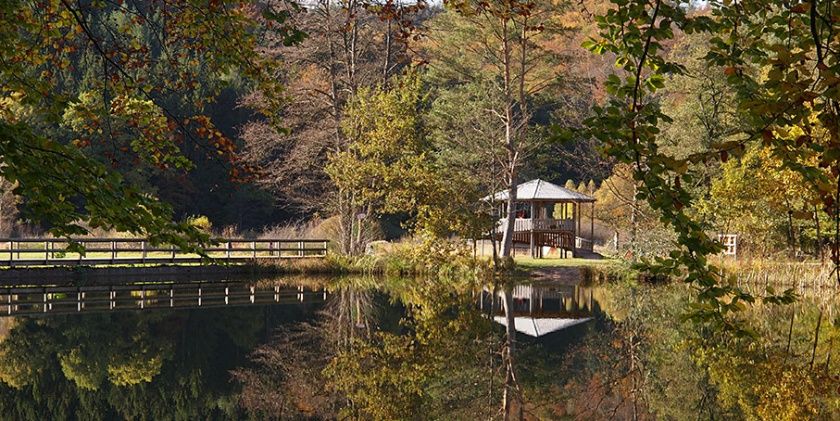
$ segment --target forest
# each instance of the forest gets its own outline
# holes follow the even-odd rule
[[[705,3],[667,3],[665,22],[663,30],[636,46],[653,45],[650,69],[633,63],[642,52],[611,44],[608,35],[627,23],[603,19],[637,20],[623,2],[566,2],[500,4],[498,10],[479,4],[269,3],[246,6],[220,5],[234,32],[221,44],[214,33],[184,30],[190,26],[228,24],[139,3],[67,6],[60,2],[36,11],[27,3],[9,5],[3,17],[16,22],[6,34],[13,48],[5,50],[3,114],[9,141],[3,185],[2,228],[4,235],[80,235],[94,229],[143,235],[183,230],[173,225],[200,217],[217,233],[245,235],[298,226],[334,240],[342,253],[361,255],[367,242],[423,233],[472,239],[487,234],[486,205],[480,198],[518,182],[538,177],[597,198],[597,242],[639,256],[666,255],[680,230],[660,221],[663,213],[654,196],[671,197],[665,205],[695,221],[704,232],[739,233],[741,250],[748,255],[826,259],[833,243],[831,149],[804,139],[828,136],[812,110],[805,129],[792,121],[756,123],[764,107],[778,107],[793,83],[803,89],[798,98],[820,94],[802,84],[822,81],[814,71],[785,74],[782,62],[731,57],[723,41],[720,17],[729,9]],[[660,110],[648,117],[652,137],[637,161],[630,150],[621,150],[620,99],[632,85],[634,70],[640,74],[637,103]],[[662,192],[640,180],[639,172],[659,167]],[[805,13],[778,11],[802,18],[801,42],[812,42]],[[764,39],[751,53],[780,47]],[[798,61],[819,60],[803,50]],[[810,111],[815,97],[796,106]],[[54,168],[58,174],[43,174],[40,168]]]
[[[377,0],[5,0],[0,11],[0,238],[68,238],[70,249],[85,252],[73,239],[88,237],[142,238],[195,254],[225,238],[325,239],[330,247],[323,264],[293,269],[388,277],[327,283],[346,314],[331,306],[288,336],[252,333],[247,344],[225,339],[222,346],[239,359],[213,374],[214,391],[228,372],[237,389],[184,417],[409,419],[423,407],[431,417],[549,419],[834,419],[840,412],[836,346],[840,323],[836,312],[840,259],[840,10],[829,0],[482,0],[409,1]],[[164,343],[193,319],[164,314],[153,320],[91,318],[84,323],[109,331],[124,322],[141,331],[123,348],[148,350],[166,357],[104,355],[97,342],[81,333],[76,349],[72,323],[60,318],[41,324],[29,320],[0,331],[0,360],[23,361],[30,347],[51,374],[61,371],[62,411],[132,419],[129,409],[116,409],[125,393],[149,393],[157,374],[192,370],[175,363],[187,347]],[[517,342],[514,294],[525,278],[559,271],[573,266],[607,284],[596,331],[564,345],[560,363],[544,346]],[[575,259],[538,259],[521,256],[516,190],[527,180],[544,180],[593,200],[591,208],[546,207],[547,219],[580,218],[571,236]],[[1,393],[17,400],[46,380],[31,361],[20,370],[0,369]],[[501,334],[475,307],[475,294],[499,295]],[[488,394],[452,396],[445,386],[490,381]],[[376,319],[358,303],[375,302],[374,295],[403,315]],[[465,347],[477,357],[491,353],[488,370],[447,355]],[[598,262],[581,259],[576,249],[586,240]],[[15,412],[26,419],[46,415],[21,403]],[[693,396],[678,406],[671,387]],[[568,404],[589,397],[600,403],[592,408]],[[71,412],[70,395],[79,392],[84,404]],[[291,375],[307,361],[308,379]],[[663,344],[691,352],[671,357]],[[109,396],[90,393],[107,384]],[[302,343],[323,353],[297,351]],[[143,391],[120,389],[142,383]],[[150,334],[152,342],[131,346]],[[552,378],[562,366],[563,382]]]

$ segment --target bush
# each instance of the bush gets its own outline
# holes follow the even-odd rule
[[[195,215],[187,218],[186,222],[191,226],[200,230],[207,233],[211,231],[212,227],[212,223],[207,216],[199,215]]]

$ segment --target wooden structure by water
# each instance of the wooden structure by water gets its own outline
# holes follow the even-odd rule
[[[327,291],[307,289],[301,286],[261,286],[239,281],[215,281],[211,282],[183,282],[74,286],[20,286],[0,288],[0,316],[43,315],[171,309],[226,307],[281,304],[322,303],[327,300]]]
[[[593,253],[594,213],[595,199],[590,196],[564,188],[542,180],[536,179],[517,186],[515,202],[515,214],[513,240],[514,245],[524,245],[528,247],[531,257],[543,258],[545,248],[555,248],[566,258],[570,252],[572,256],[581,256]],[[495,235],[500,239],[507,223],[508,190],[504,190],[484,199],[498,204],[498,214],[506,217],[499,219]],[[589,227],[588,238],[582,237],[581,223],[584,216],[584,205],[588,211]]]
[[[6,238],[0,240],[0,266],[11,267],[99,265],[150,264],[193,264],[215,262],[231,263],[252,261],[260,259],[323,258],[327,253],[328,241],[319,239],[277,239],[271,238],[250,240],[242,239],[216,239],[216,245],[203,249],[208,257],[182,252],[173,245],[152,245],[148,240],[140,238],[99,238],[59,239],[20,239]],[[67,251],[71,242],[77,243],[84,247],[85,254]]]

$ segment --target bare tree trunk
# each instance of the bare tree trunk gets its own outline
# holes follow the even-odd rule
[[[510,257],[512,253],[515,216],[515,207],[517,192],[517,148],[516,135],[514,131],[514,103],[512,90],[511,61],[511,49],[509,36],[510,28],[508,19],[503,17],[502,26],[503,68],[504,72],[503,78],[504,84],[503,88],[505,96],[504,122],[505,128],[505,147],[507,151],[508,166],[507,171],[508,197],[507,221],[504,228],[500,254],[503,259]]]
[[[631,227],[630,240],[630,248],[633,260],[637,259],[637,248],[638,210],[638,201],[636,197],[638,191],[638,187],[634,180],[633,189],[631,219],[630,223]]]
[[[501,258],[506,258],[512,256],[513,242],[513,237],[515,225],[516,210],[515,207],[515,198],[517,194],[517,185],[514,179],[510,179],[508,183],[508,188],[509,196],[507,202],[507,218],[504,225],[499,254]]]
[[[824,250],[822,246],[822,242],[821,229],[819,217],[819,211],[816,205],[814,205],[814,216],[816,232],[816,244],[817,252],[820,258],[821,262],[825,262]]]
[[[383,69],[383,83],[386,84],[388,83],[389,76],[391,64],[392,46],[392,21],[390,17],[388,19],[386,32],[385,35],[385,53]]]

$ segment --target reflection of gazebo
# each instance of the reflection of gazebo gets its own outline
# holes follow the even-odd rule
[[[599,306],[594,296],[594,290],[576,285],[558,285],[550,284],[525,284],[515,286],[511,292],[512,302],[512,310],[516,330],[521,333],[533,337],[539,337],[590,321],[601,311]],[[502,305],[501,292],[497,291],[495,296],[488,288],[482,291],[479,305],[483,312],[488,307],[495,322],[507,327],[507,322]]]
[[[527,244],[532,257],[542,257],[542,247],[552,247],[562,250],[564,255],[569,252],[577,256],[581,251],[592,252],[592,237],[594,229],[594,198],[539,179],[535,179],[517,186],[513,242],[517,244]],[[499,215],[504,216],[498,222],[496,235],[501,236],[507,221],[508,190],[503,190],[485,198],[488,201],[492,200],[498,204]],[[590,228],[588,238],[581,238],[582,204],[590,204]]]

